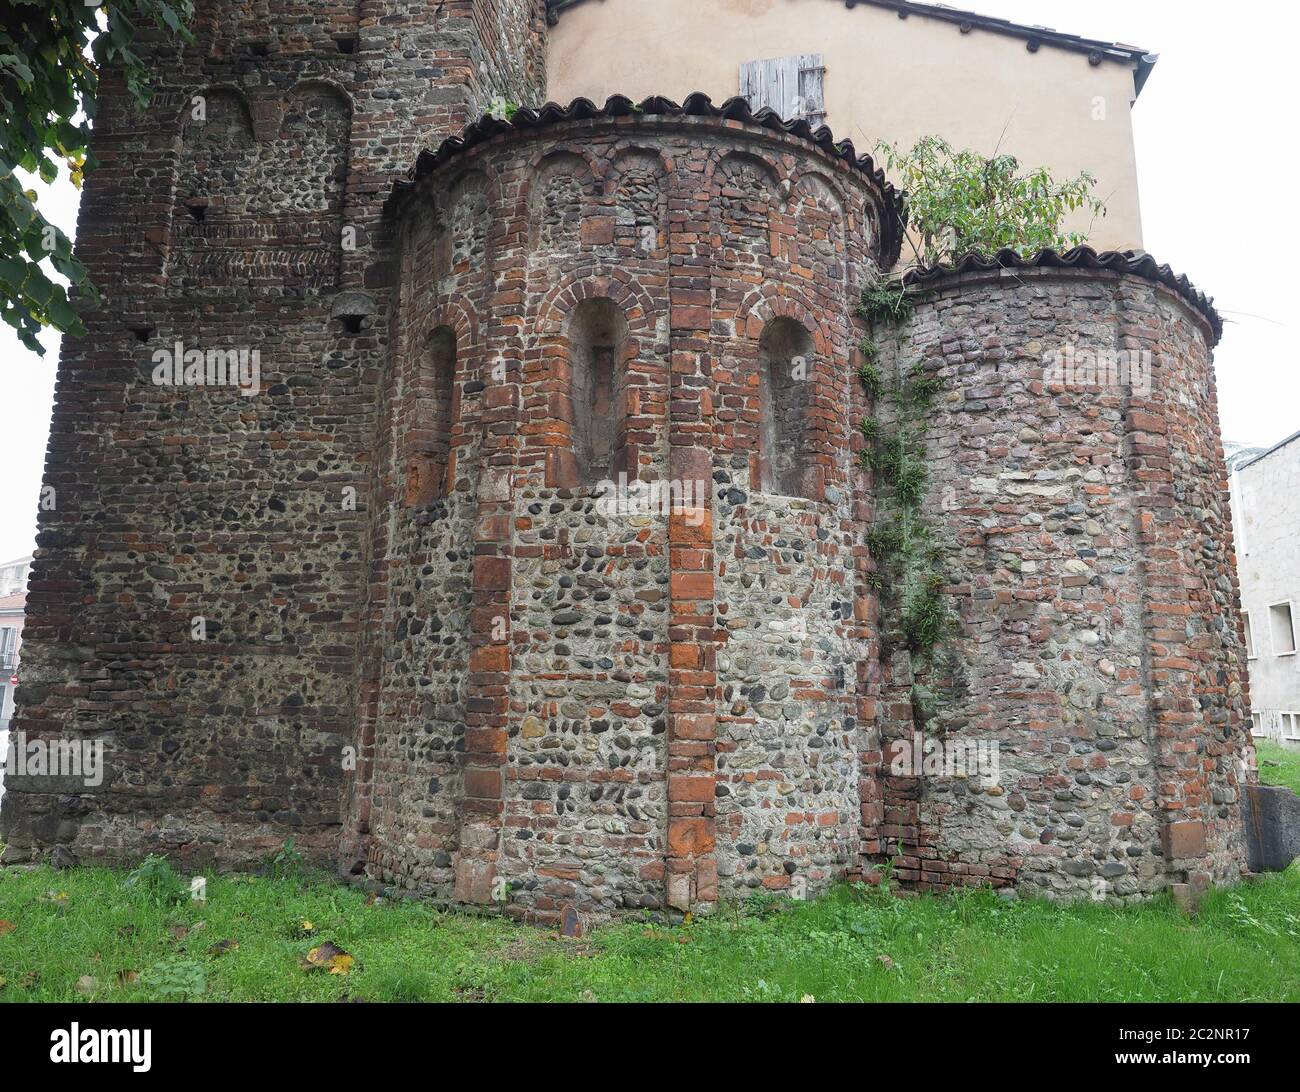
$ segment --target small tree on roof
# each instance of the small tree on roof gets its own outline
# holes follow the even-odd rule
[[[1009,153],[986,157],[970,150],[956,150],[940,136],[925,136],[905,152],[882,142],[876,146],[908,197],[908,241],[919,264],[952,261],[969,252],[991,254],[1008,247],[1027,257],[1045,248],[1066,249],[1083,244],[1087,233],[1063,231],[1062,223],[1069,214],[1085,209],[1095,217],[1106,215],[1105,203],[1095,195],[1096,178],[1088,172],[1058,183],[1044,167],[1022,173],[1019,161]]]

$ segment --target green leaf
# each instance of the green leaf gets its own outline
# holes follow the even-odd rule
[[[16,294],[25,277],[27,268],[25,263],[9,258],[0,258],[0,283],[5,289],[7,294]]]
[[[1027,255],[1046,247],[1065,248],[1081,240],[1081,233],[1063,230],[1066,217],[1084,210],[1104,217],[1106,205],[1094,195],[1095,179],[1086,172],[1058,184],[1045,167],[1023,172],[1016,157],[1004,154],[989,158],[968,150],[956,150],[939,136],[926,136],[917,141],[907,153],[892,145],[877,145],[889,169],[899,177],[908,193],[910,241],[920,262],[951,260],[969,251],[992,252],[1007,246]]]
[[[0,245],[0,314],[32,351],[44,353],[37,339],[43,322],[69,333],[84,333],[84,326],[63,292],[39,267],[45,261],[77,288],[81,301],[97,302],[98,296],[64,233],[54,231],[14,173],[16,167],[38,176],[47,184],[58,178],[60,163],[66,163],[76,178],[80,157],[85,156],[84,171],[93,171],[97,163],[87,149],[99,85],[97,68],[110,64],[118,67],[129,93],[142,105],[151,94],[147,63],[132,49],[139,28],[154,27],[186,41],[194,40],[186,25],[194,16],[194,0],[115,0],[110,4],[88,4],[80,0],[9,0],[0,33]],[[102,9],[107,16],[105,33],[99,31],[98,14]]]
[[[23,293],[27,299],[43,310],[47,307],[54,298],[57,286],[34,265],[29,265],[27,269],[27,275],[21,286]]]
[[[0,55],[0,68],[5,68],[12,72],[24,83],[29,85],[34,82],[35,76],[31,68],[19,57],[13,54]]]
[[[54,299],[47,308],[46,314],[50,324],[61,331],[68,332],[73,328],[81,326],[81,321],[77,313],[66,301]]]

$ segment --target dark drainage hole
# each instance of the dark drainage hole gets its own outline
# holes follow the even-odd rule
[[[130,327],[131,331],[139,342],[144,343],[148,342],[154,333],[154,328],[150,326],[138,326]]]
[[[335,39],[337,47],[340,53],[352,55],[356,52],[357,44],[357,38],[353,36],[341,37]]]

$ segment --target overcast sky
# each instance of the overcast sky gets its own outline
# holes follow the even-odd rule
[[[1216,355],[1220,409],[1225,439],[1269,445],[1300,430],[1300,374],[1295,343],[1300,277],[1288,226],[1295,211],[1297,76],[1294,50],[1300,28],[1299,6],[1287,0],[1069,0],[980,0],[969,5],[982,13],[1143,47],[1161,56],[1134,110],[1145,248],[1213,296],[1228,325]],[[0,419],[0,562],[33,550],[36,512],[52,403],[59,338],[46,335],[47,355],[39,359],[22,347],[7,326],[0,326],[0,364],[7,378]],[[63,180],[42,194],[45,213],[71,235],[75,225],[77,193]]]

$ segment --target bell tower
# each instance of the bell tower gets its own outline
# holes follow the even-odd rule
[[[41,516],[27,608],[23,672],[13,730],[27,737],[102,741],[105,773],[98,785],[41,776],[9,779],[0,818],[8,859],[32,859],[60,846],[78,857],[130,861],[150,852],[235,865],[255,861],[289,837],[310,857],[333,860],[358,755],[357,716],[367,673],[366,625],[375,596],[367,554],[390,501],[373,476],[379,438],[393,262],[381,204],[424,147],[435,147],[497,101],[538,106],[544,95],[545,0],[200,0],[189,44],[149,29],[136,44],[153,72],[152,100],[138,109],[115,74],[104,73],[95,124],[96,169],[88,177],[79,215],[77,251],[104,298],[99,310],[83,312],[88,335],[63,341],[45,478],[56,503]]]

